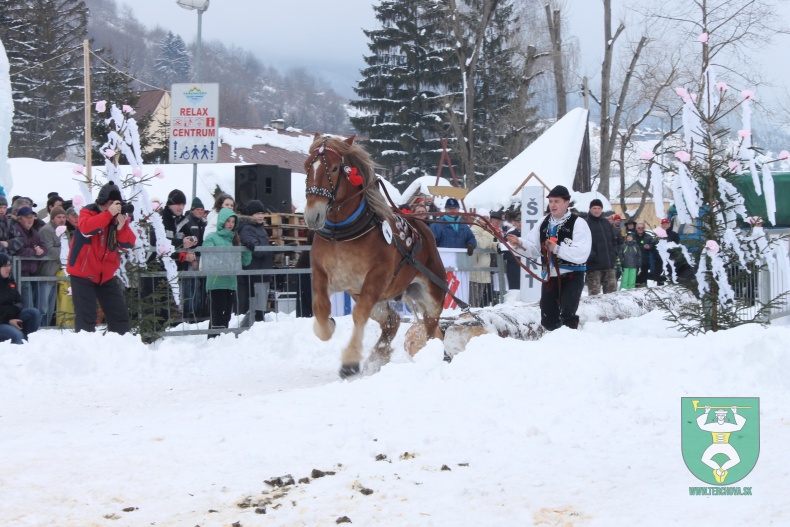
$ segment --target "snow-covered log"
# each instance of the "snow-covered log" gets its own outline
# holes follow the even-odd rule
[[[446,354],[451,357],[463,350],[471,338],[484,334],[491,333],[522,340],[535,340],[540,338],[547,332],[540,324],[540,309],[538,303],[529,303],[517,302],[474,310],[454,318],[442,318],[440,325],[445,334],[444,345]],[[697,299],[685,289],[677,286],[663,286],[646,289],[637,289],[581,298],[578,312],[581,325],[591,321],[609,321],[640,316],[659,308],[655,295],[659,295],[664,301],[674,304],[697,303]],[[423,326],[415,323],[408,331],[405,339],[407,351],[413,355],[426,343]]]

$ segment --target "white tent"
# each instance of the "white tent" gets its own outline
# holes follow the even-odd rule
[[[501,169],[471,191],[464,200],[467,207],[472,208],[496,210],[509,207],[514,199],[518,201],[518,195],[513,196],[523,185],[540,186],[542,182],[550,189],[557,185],[565,185],[570,191],[575,176],[587,124],[588,110],[577,108],[569,112],[546,131],[534,142],[515,158]],[[594,192],[582,194],[572,192],[572,199],[577,202],[578,210],[586,210],[591,199],[597,197],[603,201],[605,211],[610,208],[608,200]],[[533,174],[538,177],[529,177]]]

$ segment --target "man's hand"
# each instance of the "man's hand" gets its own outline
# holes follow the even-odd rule
[[[555,241],[549,239],[545,241],[544,245],[547,251],[552,254],[556,254],[557,249],[558,245]]]
[[[117,228],[118,230],[122,229],[127,219],[125,215],[121,214],[120,214],[116,216],[117,223],[116,221]]]
[[[467,244],[466,249],[467,247],[467,253],[469,256],[473,255],[475,247],[470,243],[471,244]]]
[[[122,209],[121,202],[116,200],[111,204],[107,210],[114,216],[118,216]]]
[[[737,415],[737,408],[739,407],[735,406],[732,406],[731,409],[734,415]]]
[[[183,248],[187,249],[196,246],[198,242],[196,238],[192,236],[188,236],[183,239]],[[193,260],[189,260],[187,261],[191,261]]]
[[[44,254],[44,249],[39,246],[35,246],[34,253],[35,251],[35,256],[40,256]]]
[[[517,247],[521,246],[519,238],[516,235],[512,234],[508,234],[506,238],[509,245]]]
[[[645,242],[644,247],[645,249],[649,249],[651,248],[650,244],[646,243]]]
[[[707,415],[710,411],[711,407],[710,406],[706,406],[705,409],[705,414]]]
[[[187,253],[185,253],[184,261],[189,262],[194,262],[196,261],[196,257],[195,253],[189,252]]]
[[[20,319],[12,319],[8,321],[10,325],[17,329],[22,330],[22,322],[24,322]]]
[[[0,245],[1,245],[6,248],[8,247],[8,242],[4,240],[2,240],[1,242],[0,240]]]

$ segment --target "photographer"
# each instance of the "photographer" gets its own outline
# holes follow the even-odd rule
[[[75,330],[94,332],[97,314],[96,300],[100,304],[106,319],[108,330],[120,334],[126,334],[130,329],[129,315],[124,298],[121,282],[115,275],[121,263],[119,252],[119,248],[130,249],[135,245],[136,238],[127,221],[127,216],[122,213],[123,208],[120,190],[114,183],[108,183],[101,188],[95,202],[81,209],[77,228],[72,239],[66,272],[70,275],[75,316]]]

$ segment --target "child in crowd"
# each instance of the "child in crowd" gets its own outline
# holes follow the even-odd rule
[[[229,327],[230,318],[234,308],[237,286],[237,277],[233,275],[224,275],[220,276],[207,276],[206,289],[209,295],[210,317],[210,328],[223,329]],[[218,218],[216,226],[217,230],[206,237],[203,243],[203,247],[229,247],[241,245],[239,237],[235,230],[238,218],[231,208],[222,208],[218,213]],[[250,265],[252,258],[251,252],[243,252],[241,255],[243,266]],[[209,335],[210,339],[218,335]]]
[[[620,289],[629,290],[635,287],[637,273],[641,265],[641,249],[635,238],[634,231],[628,231],[626,235],[626,239],[620,250],[619,259],[622,265],[622,275]]]

